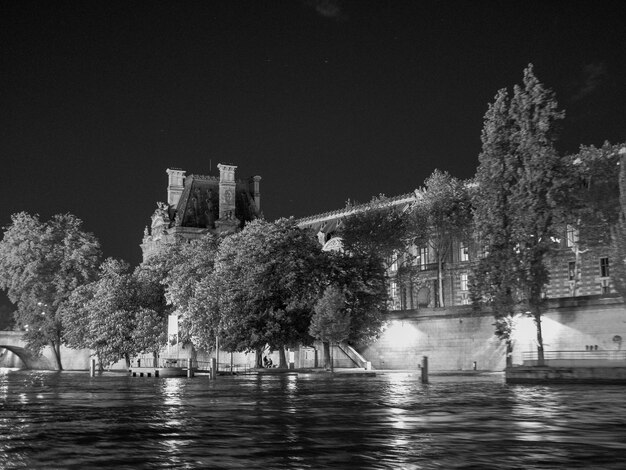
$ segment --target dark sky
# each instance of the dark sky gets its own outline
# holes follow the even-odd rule
[[[55,213],[72,212],[84,220],[86,228],[100,238],[105,255],[123,258],[136,265],[140,259],[139,242],[157,201],[166,200],[166,167],[178,167],[197,174],[215,173],[218,161],[238,165],[238,177],[261,175],[262,206],[267,219],[293,215],[299,217],[342,207],[348,198],[364,203],[379,192],[391,196],[414,190],[438,167],[464,179],[473,176],[477,164],[483,115],[498,89],[521,82],[523,68],[532,61],[538,77],[554,91],[567,114],[558,148],[566,153],[582,145],[626,140],[626,18],[618,1],[350,1],[277,0],[271,1],[45,1],[12,0],[0,3],[0,153],[1,163],[0,223],[7,226],[11,212],[28,211],[46,218]]]

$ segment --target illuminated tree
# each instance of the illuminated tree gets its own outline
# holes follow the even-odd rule
[[[83,230],[81,220],[70,214],[61,214],[53,216],[49,221],[42,222],[37,215],[32,215],[23,212],[12,215],[12,224],[5,228],[4,236],[0,244],[0,288],[5,289],[9,298],[17,307],[15,318],[17,328],[24,330],[24,338],[32,350],[40,352],[44,346],[51,346],[57,369],[62,370],[60,347],[62,341],[63,329],[59,309],[74,290],[95,278],[100,257],[99,243],[93,235]]]
[[[474,199],[475,210],[474,214],[475,222],[482,243],[486,249],[485,255],[474,275],[474,297],[493,302],[497,324],[499,317],[508,318],[511,314],[511,305],[515,305],[533,318],[537,332],[537,347],[539,363],[543,364],[544,352],[541,324],[544,290],[549,281],[547,262],[557,247],[554,241],[558,233],[554,213],[557,176],[561,160],[554,147],[556,123],[565,116],[558,108],[552,92],[544,87],[534,75],[532,65],[524,71],[523,86],[515,86],[513,95],[510,99],[506,90],[500,90],[486,115],[482,135],[483,146],[476,177],[478,187]],[[498,328],[506,337],[509,333],[506,328]]]

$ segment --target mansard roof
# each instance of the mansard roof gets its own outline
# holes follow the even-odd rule
[[[176,226],[200,228],[215,228],[214,222],[219,218],[219,177],[208,175],[192,175],[185,177],[184,187],[175,210],[171,209],[174,213],[172,218]],[[253,196],[250,192],[248,183],[237,179],[235,191],[235,217],[240,221],[242,226],[247,221],[252,220],[258,216]]]

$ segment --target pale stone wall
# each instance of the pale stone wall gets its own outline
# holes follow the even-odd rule
[[[423,356],[428,356],[430,370],[471,370],[475,361],[478,370],[502,370],[505,366],[505,347],[494,334],[493,317],[489,314],[476,314],[468,307],[456,307],[445,309],[425,309],[407,312],[392,312],[385,330],[378,341],[358,350],[377,369],[417,369]],[[585,351],[585,346],[597,345],[599,350],[615,350],[623,347],[613,339],[620,335],[626,342],[626,308],[619,298],[600,299],[564,299],[553,304],[542,320],[545,351],[571,350]],[[520,316],[514,334],[513,364],[522,364],[522,352],[536,350],[535,342],[536,332],[534,324],[529,317]]]

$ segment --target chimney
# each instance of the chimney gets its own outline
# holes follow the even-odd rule
[[[181,195],[183,190],[184,184],[185,175],[186,171],[178,169],[169,169],[165,170],[168,175],[167,200],[168,204],[176,207]]]
[[[260,196],[260,186],[261,176],[257,176],[250,177],[250,183],[249,188],[250,192],[252,192],[256,207],[257,211],[259,214],[261,209]]]
[[[236,190],[235,174],[236,166],[221,164],[221,163],[217,165],[220,173],[219,190],[219,218],[222,219],[235,218],[235,188]]]

